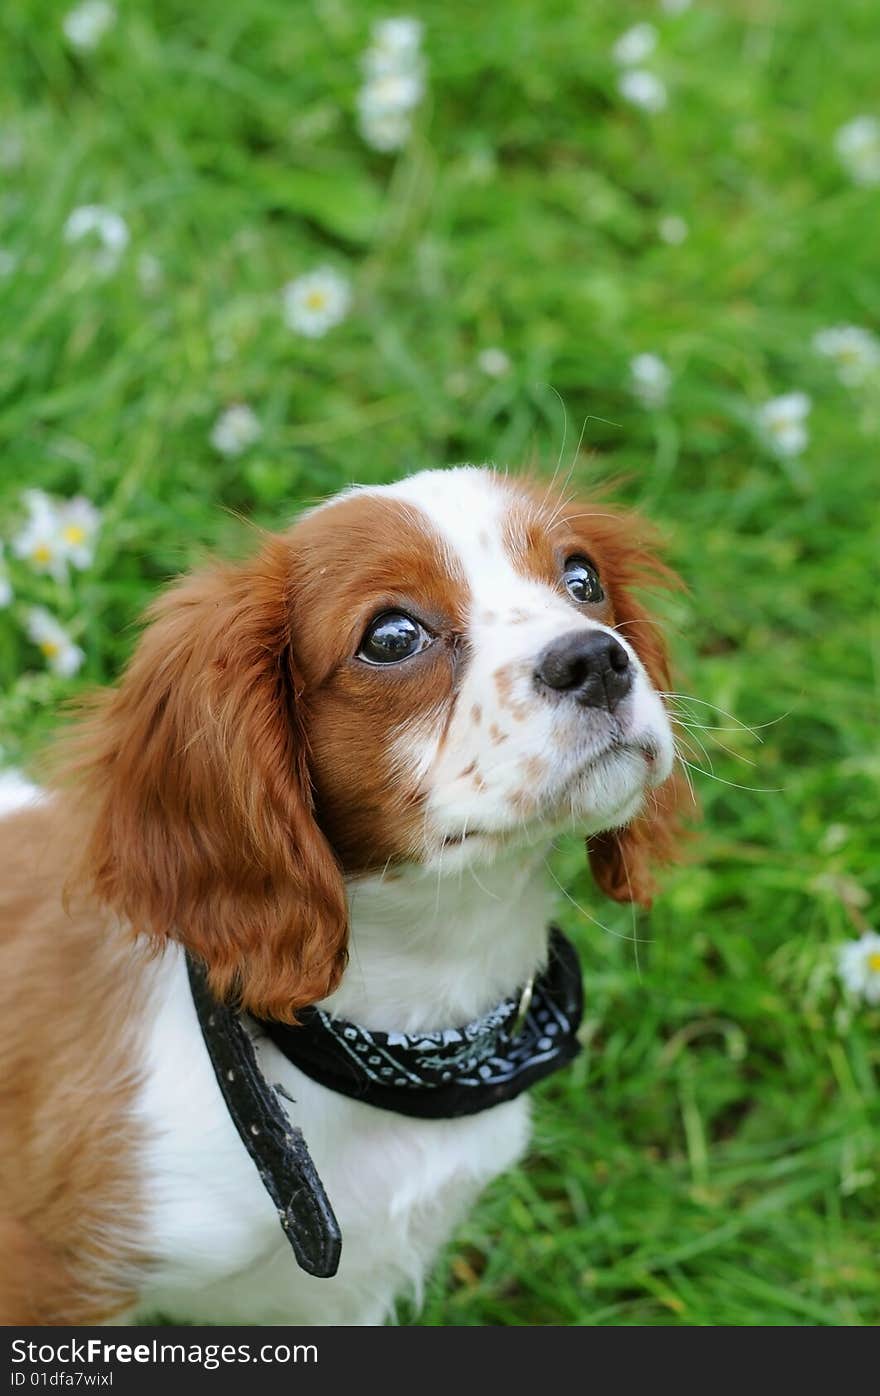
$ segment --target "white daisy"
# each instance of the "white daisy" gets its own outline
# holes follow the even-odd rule
[[[856,184],[868,186],[880,184],[880,121],[872,115],[861,115],[839,128],[834,137],[834,144],[839,159]]]
[[[880,1004],[880,935],[873,931],[868,932],[838,948],[838,971],[846,987],[852,994],[861,996],[870,1004]]]
[[[477,363],[482,372],[490,377],[497,378],[503,377],[510,371],[511,363],[509,356],[501,347],[487,347],[478,354]]]
[[[662,80],[653,73],[643,69],[634,68],[622,73],[618,81],[618,90],[628,102],[650,113],[657,113],[667,106],[667,89]]]
[[[380,115],[410,111],[420,102],[424,89],[424,83],[420,74],[413,71],[399,71],[386,73],[367,82],[358,94],[358,105],[361,115]]]
[[[67,578],[67,557],[64,541],[61,535],[61,526],[59,513],[54,503],[44,491],[36,489],[24,491],[22,498],[28,512],[28,518],[19,534],[12,541],[12,549],[15,555],[27,561],[36,571],[47,573],[60,583]]]
[[[840,380],[848,386],[859,386],[880,366],[880,341],[871,331],[857,326],[841,325],[818,331],[813,338],[813,348],[820,354],[829,358],[835,363]]]
[[[58,529],[65,556],[77,569],[84,570],[90,566],[94,558],[95,545],[101,517],[100,512],[89,500],[82,496],[77,496],[68,501],[62,502],[57,506]]]
[[[672,378],[671,371],[660,357],[652,353],[640,353],[630,361],[631,390],[642,405],[648,408],[658,408],[663,406],[667,399]]]
[[[94,544],[100,520],[100,512],[82,495],[59,504],[42,490],[33,489],[23,492],[22,499],[28,511],[28,519],[12,544],[13,552],[38,571],[47,573],[60,583],[68,577],[68,563],[82,570],[91,564],[94,554]]]
[[[412,118],[410,113],[405,111],[368,112],[360,111],[359,116],[359,132],[368,146],[381,152],[388,152],[400,149],[407,143],[412,131]]]
[[[375,46],[398,56],[410,55],[419,49],[424,29],[422,21],[414,17],[400,16],[374,22],[371,32],[372,41]]]
[[[788,457],[800,454],[807,445],[809,438],[805,420],[811,409],[811,400],[807,394],[797,391],[768,400],[757,409],[756,417],[758,425],[767,444],[776,455]]]
[[[284,319],[288,327],[297,333],[312,338],[320,337],[346,317],[351,301],[351,290],[349,281],[331,267],[322,267],[299,277],[285,285],[282,294]]]
[[[95,269],[108,274],[115,269],[129,241],[129,231],[125,220],[111,208],[98,205],[87,205],[76,208],[69,216],[63,229],[66,242],[73,244],[88,238],[98,242],[98,250],[94,260]]]
[[[63,31],[69,43],[74,47],[81,50],[90,50],[95,48],[109,29],[116,23],[116,7],[107,0],[83,0],[83,2],[67,13],[62,22]]]
[[[237,456],[243,453],[261,437],[262,429],[259,419],[247,404],[236,404],[223,411],[217,419],[210,434],[211,443],[217,451],[226,456]]]
[[[421,20],[409,17],[397,17],[375,22],[371,32],[372,44],[363,57],[364,68],[370,76],[377,76],[390,71],[398,71],[406,67],[418,67],[421,61],[420,48],[423,31]]]
[[[677,215],[671,214],[661,218],[658,224],[658,230],[661,240],[671,245],[679,245],[685,241],[689,233],[688,226],[684,219]]]
[[[398,17],[377,22],[372,29],[373,44],[362,57],[367,78],[357,98],[359,130],[365,142],[373,148],[385,152],[400,149],[408,141],[412,128],[412,115],[424,92],[424,65],[420,50],[422,26],[419,20],[408,17]]]
[[[658,39],[657,31],[653,24],[646,22],[636,24],[624,32],[612,47],[612,54],[616,62],[625,66],[641,64],[654,50]]]
[[[4,557],[4,551],[2,542],[0,542],[0,608],[5,608],[10,604],[13,598],[13,589],[9,578],[7,566]]]
[[[42,652],[50,668],[60,676],[69,677],[77,672],[85,659],[84,651],[74,643],[65,629],[48,611],[41,607],[34,607],[29,612],[27,622],[27,632],[30,639]]]

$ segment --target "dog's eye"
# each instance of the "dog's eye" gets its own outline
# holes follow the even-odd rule
[[[394,664],[418,654],[429,646],[434,638],[422,625],[404,612],[386,612],[371,622],[365,634],[357,656],[368,663],[376,665]]]
[[[606,597],[595,568],[585,557],[573,556],[566,561],[563,573],[563,583],[572,599],[579,603],[598,603]]]

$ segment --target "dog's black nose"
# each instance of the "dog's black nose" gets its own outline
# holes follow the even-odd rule
[[[632,670],[626,650],[613,636],[605,632],[579,629],[552,641],[539,656],[535,670],[535,678],[539,685],[571,696],[584,706],[602,708],[612,711],[631,689],[633,680]]]

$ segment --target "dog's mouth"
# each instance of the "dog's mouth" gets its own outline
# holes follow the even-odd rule
[[[442,848],[461,846],[469,841],[476,839],[484,839],[497,840],[500,835],[490,834],[480,829],[469,829],[459,833],[445,835],[442,840]]]
[[[651,736],[645,736],[637,739],[623,740],[622,739],[613,741],[597,760],[601,760],[603,757],[620,752],[625,752],[642,757],[650,770],[655,766],[660,756],[660,748],[655,738]]]
[[[653,736],[644,736],[634,739],[613,738],[603,750],[577,769],[571,778],[566,781],[561,791],[556,791],[543,814],[552,822],[554,818],[554,807],[566,798],[569,791],[587,775],[601,767],[603,763],[620,755],[637,756],[643,760],[649,777],[656,767],[660,758],[660,748]],[[516,830],[489,830],[476,826],[445,834],[442,839],[442,848],[455,848],[479,840],[497,845],[511,840]],[[542,818],[542,811],[536,807],[536,817]]]

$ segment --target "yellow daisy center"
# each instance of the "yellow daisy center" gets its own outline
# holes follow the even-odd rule
[[[33,550],[32,555],[33,561],[37,563],[46,563],[51,561],[53,554],[50,546],[46,542],[38,544]]]
[[[327,298],[326,292],[318,288],[307,291],[305,298],[305,304],[308,309],[315,311],[325,309]]]
[[[56,657],[60,651],[60,646],[57,642],[49,640],[45,640],[40,643],[40,648],[45,657],[49,659]]]
[[[880,974],[880,952],[876,951],[870,954],[867,958],[867,963],[868,967],[872,972]]]
[[[80,525],[74,524],[68,524],[63,531],[65,540],[72,545],[76,546],[84,542],[86,536],[84,528]]]

